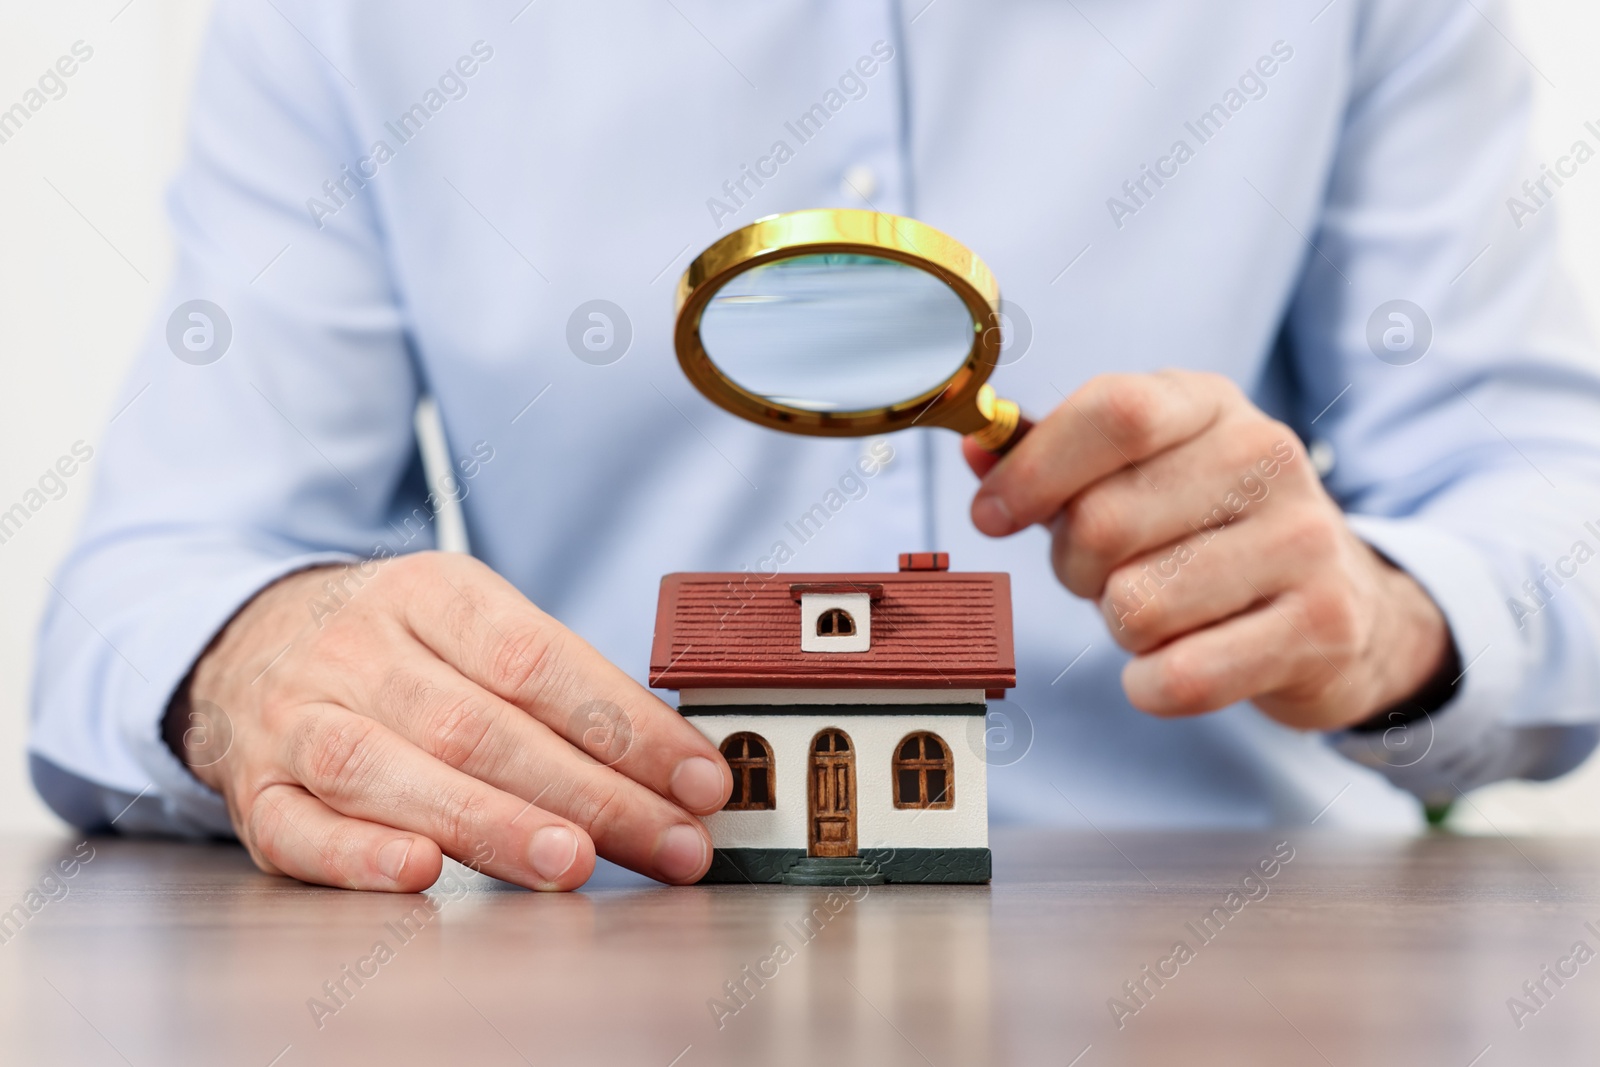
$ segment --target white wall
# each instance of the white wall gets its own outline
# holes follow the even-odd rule
[[[0,499],[9,508],[76,439],[97,446],[125,367],[162,294],[170,256],[160,200],[178,154],[182,115],[207,4],[204,0],[139,0],[120,12],[125,0],[66,3],[0,0],[0,106],[8,107],[80,39],[94,52],[68,81],[65,96],[49,102],[0,148],[0,200],[5,206],[0,242]],[[86,498],[87,477],[71,478],[66,496],[43,507],[0,551],[0,830],[58,826],[30,789],[25,772],[24,744],[33,635],[48,589],[44,580],[64,552]]]
[[[159,198],[175,160],[194,53],[208,3],[198,0],[82,0],[76,3],[0,0],[0,97],[8,105],[78,39],[94,47],[94,57],[70,80],[67,95],[43,108],[19,135],[0,147],[0,201],[5,204],[0,257],[0,500],[14,500],[77,439],[96,443],[124,366],[162,291],[170,253]],[[65,497],[36,514],[22,533],[0,547],[0,740],[0,831],[54,825],[27,785],[22,756],[33,631],[47,591],[44,580],[64,550],[84,500],[84,482],[76,479]],[[1591,53],[1600,33],[1600,10],[1584,0],[1513,0],[1521,48],[1550,82],[1536,76],[1541,108],[1536,154],[1551,159],[1588,119],[1600,119],[1600,70]],[[1524,829],[1600,828],[1599,761],[1555,786],[1500,785],[1475,796],[1462,824]],[[1600,171],[1585,170],[1561,194],[1568,234],[1600,233]],[[1600,244],[1569,240],[1568,255],[1593,309],[1600,308]]]

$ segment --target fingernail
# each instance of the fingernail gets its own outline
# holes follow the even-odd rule
[[[673,795],[684,808],[698,812],[712,809],[721,800],[724,782],[720,768],[708,758],[696,756],[685,759],[675,768],[670,781],[670,788]]]
[[[696,876],[705,865],[706,845],[704,836],[693,827],[685,824],[677,824],[667,829],[662,836],[654,857],[654,861],[658,871],[666,880],[678,882],[686,881]]]
[[[377,865],[381,873],[391,881],[399,881],[415,839],[407,837],[393,840],[381,848],[377,856]]]
[[[972,516],[974,524],[981,532],[993,536],[1001,536],[1011,533],[1015,528],[1015,521],[1009,508],[1000,496],[988,494],[980,494],[975,499],[972,506]]]
[[[576,835],[568,828],[560,826],[547,826],[536,831],[532,837],[528,851],[529,861],[534,870],[547,882],[554,883],[571,868],[577,856],[578,842]]]
[[[1145,655],[1129,660],[1122,672],[1122,682],[1125,694],[1133,706],[1147,711],[1159,706],[1160,691],[1157,665],[1153,656]]]

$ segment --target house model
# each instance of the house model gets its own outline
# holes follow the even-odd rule
[[[990,880],[985,755],[986,702],[1016,685],[1009,576],[1001,573],[951,573],[945,553],[903,553],[898,573],[764,576],[750,573],[678,573],[663,577],[651,658],[650,685],[679,691],[679,711],[721,750],[733,773],[732,797],[724,809],[705,818],[716,850],[704,882],[809,884],[980,883]]]

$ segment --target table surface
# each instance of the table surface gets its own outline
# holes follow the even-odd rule
[[[1016,830],[995,832],[995,883],[986,887],[891,886],[835,890],[772,886],[669,888],[613,875],[611,885],[565,896],[530,895],[454,866],[429,895],[393,896],[314,888],[258,874],[236,846],[105,839],[9,839],[0,857],[0,988],[0,1059],[9,1064],[219,1065],[386,1064],[837,1064],[1259,1064],[1552,1065],[1600,1062],[1600,966],[1574,945],[1600,946],[1600,841],[1581,839],[1363,836],[1291,828],[1259,832],[1110,833]],[[1277,850],[1293,857],[1265,880],[1257,867]],[[1556,984],[1543,967],[1577,972]],[[1537,1000],[1522,986],[1543,980]]]

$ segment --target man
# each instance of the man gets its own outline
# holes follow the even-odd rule
[[[35,783],[59,814],[85,827],[204,833],[237,833],[262,868],[325,884],[411,892],[432,883],[444,853],[531,888],[570,889],[587,879],[597,853],[668,882],[693,882],[710,862],[700,816],[723,804],[731,782],[718,752],[641,685],[658,576],[673,569],[878,570],[904,549],[948,549],[956,566],[1015,575],[1019,683],[990,790],[996,818],[1098,825],[1415,825],[1420,806],[1505,776],[1552,777],[1581,762],[1596,738],[1595,530],[1600,511],[1600,369],[1554,263],[1553,178],[1525,156],[1529,68],[1494,25],[1504,13],[1458,0],[1075,4],[830,2],[426,5],[222,2],[200,68],[189,158],[172,194],[180,258],[170,298],[98,454],[98,492],[43,627],[32,746]],[[983,255],[1012,303],[1013,342],[995,384],[1041,421],[1001,464],[968,447],[978,491],[949,434],[928,430],[873,443],[789,438],[740,423],[699,398],[677,372],[669,345],[672,283],[696,250],[762,214],[813,206],[862,206],[925,219]],[[412,413],[424,391],[438,400],[475,559],[430,551],[436,523],[417,456]],[[632,737],[617,761],[594,759],[594,724]],[[790,526],[838,486],[826,523]]]

